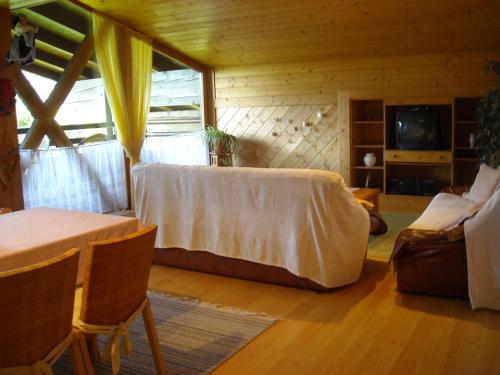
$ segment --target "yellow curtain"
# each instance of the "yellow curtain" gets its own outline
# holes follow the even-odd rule
[[[145,37],[94,13],[93,20],[94,47],[99,68],[104,84],[105,90],[115,122],[118,137],[133,165],[139,161],[140,153],[144,140],[146,130],[150,99],[152,68],[152,42]]]

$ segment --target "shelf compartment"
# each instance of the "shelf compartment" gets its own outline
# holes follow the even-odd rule
[[[384,119],[384,104],[383,100],[351,100],[350,104],[351,108],[351,120],[353,123],[360,122],[378,122],[383,123]]]
[[[392,178],[418,178],[432,180],[435,182],[436,192],[443,188],[451,185],[452,168],[452,164],[434,164],[402,163],[386,163],[386,177],[387,181]]]
[[[373,188],[377,188],[383,191],[383,178],[384,174],[382,174],[383,170],[375,169],[368,169],[365,168],[361,169],[354,169],[354,173],[352,174],[351,181],[351,186],[356,187],[366,187],[367,180],[368,178],[368,187]]]
[[[472,185],[479,168],[479,159],[467,158],[456,158],[454,162],[454,178],[453,185]]]
[[[455,106],[455,123],[457,124],[477,122],[476,113],[476,108],[479,103],[480,98],[476,97],[464,97],[460,98],[456,98],[454,108]]]

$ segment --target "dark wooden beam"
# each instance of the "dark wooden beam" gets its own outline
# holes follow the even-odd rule
[[[42,66],[34,64],[31,64],[23,66],[22,70],[25,71],[47,78],[57,81],[60,77],[60,73],[54,71],[46,68]]]
[[[60,24],[77,31],[87,36],[91,30],[91,18],[89,14],[86,18],[84,13],[71,12],[59,2],[52,3],[49,3],[30,8],[31,11],[46,17]]]
[[[36,35],[36,38],[45,42],[46,43],[73,54],[78,50],[79,44],[67,39],[52,32],[41,28]]]
[[[186,66],[178,64],[175,62],[171,60],[166,56],[157,52],[153,51],[153,55],[152,60],[153,68],[158,71],[169,71],[173,70],[186,69]]]

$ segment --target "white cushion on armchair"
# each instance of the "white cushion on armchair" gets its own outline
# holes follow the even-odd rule
[[[485,164],[482,164],[473,184],[469,192],[463,194],[463,197],[471,201],[479,203],[487,201],[493,194],[498,187],[500,183],[500,169],[494,169],[490,167]]]
[[[419,218],[408,227],[413,229],[428,230],[450,230],[457,226],[465,220],[473,215],[480,210],[484,203],[477,203],[469,200],[457,195],[446,193],[441,193],[435,196],[429,205]]]

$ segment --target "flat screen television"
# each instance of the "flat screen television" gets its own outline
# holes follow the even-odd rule
[[[398,148],[404,150],[430,150],[439,148],[439,113],[430,111],[413,111],[409,112],[401,112],[396,114],[396,143]]]

